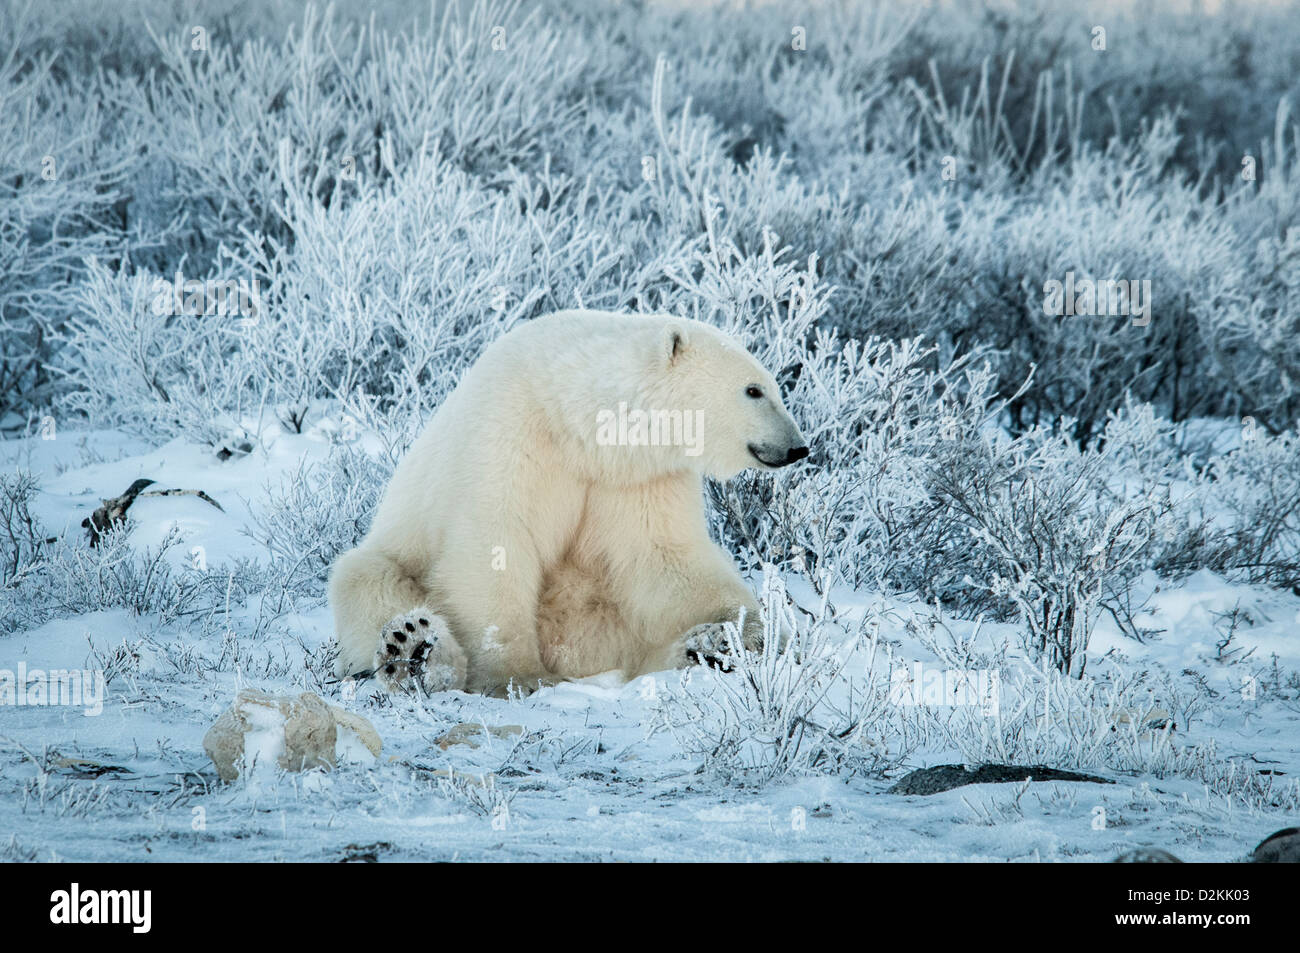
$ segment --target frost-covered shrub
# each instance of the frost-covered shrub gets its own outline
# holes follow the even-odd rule
[[[1214,423],[1209,429],[1214,438],[1208,447],[1181,446],[1187,440],[1186,429],[1156,415],[1150,406],[1131,404],[1111,416],[1102,439],[1104,451],[1110,460],[1107,484],[1117,500],[1149,499],[1155,504],[1157,520],[1148,555],[1142,560],[1173,579],[1200,568],[1210,569],[1238,581],[1263,584],[1295,591],[1300,584],[1300,447],[1295,430],[1273,436],[1250,417],[1239,427]],[[1216,450],[1213,444],[1227,442],[1227,449]]]
[[[1168,683],[1154,685],[1143,677],[1110,672],[1107,677],[1072,678],[1051,669],[1043,670],[1020,664],[999,672],[997,705],[923,709],[941,745],[952,744],[966,763],[1047,764],[1057,767],[1148,771],[1171,756],[1174,725],[1183,733],[1189,729],[1188,719],[1204,707],[1205,699]],[[1176,701],[1184,702],[1184,709],[1176,710]]]
[[[1159,496],[1136,494],[1130,499],[1117,498],[1106,483],[1112,471],[1108,449],[1081,451],[1062,438],[1035,434],[1038,439],[1020,438],[998,449],[996,436],[969,442],[932,464],[932,490],[944,504],[943,517],[967,532],[977,559],[971,584],[1014,607],[1025,628],[1030,652],[1061,672],[1081,676],[1087,664],[1087,642],[1101,611],[1120,612],[1129,584],[1146,563],[1155,527],[1166,506]]]
[[[918,708],[923,724],[914,728],[929,744],[958,750],[965,764],[1037,764],[1142,775],[1190,778],[1204,783],[1216,795],[1242,799],[1253,807],[1295,810],[1300,804],[1300,784],[1262,775],[1251,762],[1221,754],[1213,742],[1188,743],[1189,732],[1210,703],[1201,685],[1193,680],[1111,670],[1081,679],[1020,665],[1003,672],[999,680],[999,705],[988,709],[977,706]]]
[[[60,264],[7,294],[8,365],[25,399],[93,383],[82,347],[68,358],[81,370],[58,381],[44,377],[67,312],[100,320],[82,294],[68,295],[90,254],[115,272],[275,281],[267,318],[237,353],[275,353],[273,397],[257,381],[202,385],[193,418],[168,426],[211,431],[198,420],[219,403],[223,432],[268,409],[297,427],[306,401],[361,383],[340,353],[365,341],[396,348],[418,332],[416,312],[402,308],[389,328],[373,312],[390,304],[362,288],[317,287],[354,241],[361,246],[352,279],[402,251],[420,217],[400,213],[420,187],[435,191],[424,211],[464,217],[469,233],[450,227],[403,263],[446,270],[480,292],[487,284],[517,305],[536,293],[538,310],[577,304],[641,310],[698,305],[675,292],[669,274],[690,270],[703,243],[757,255],[769,238],[836,290],[817,322],[853,337],[927,338],[941,345],[938,359],[989,349],[1002,391],[1017,390],[1035,363],[1034,383],[1010,406],[1014,428],[1071,416],[1074,436],[1085,445],[1129,392],[1179,420],[1192,413],[1252,413],[1273,430],[1286,428],[1294,376],[1287,340],[1286,222],[1294,220],[1290,114],[1279,111],[1256,195],[1209,180],[1210,166],[1187,154],[1199,121],[1236,151],[1263,128],[1238,103],[1272,95],[1268,111],[1295,83],[1275,67],[1289,46],[1277,12],[1222,24],[1234,43],[1212,41],[1177,16],[1161,14],[1164,32],[1122,19],[1113,29],[1144,34],[1170,75],[1132,84],[1115,79],[1152,69],[1124,43],[1099,55],[1077,10],[894,10],[833,2],[792,15],[778,3],[738,16],[727,8],[675,11],[465,0],[414,12],[382,3],[371,24],[342,9],[296,11],[280,4],[259,17],[215,0],[192,23],[164,5],[137,0],[114,13],[84,5],[72,26],[15,18],[24,53],[7,75],[8,96],[47,108],[5,111],[14,123],[98,122],[76,141],[101,143],[76,188],[57,195],[63,218],[56,243],[34,230],[23,254],[55,255]],[[1041,286],[1065,272],[1151,281],[1156,305],[1145,329],[1107,318],[1043,316]],[[1214,102],[1235,102],[1234,112],[1176,114],[1186,61],[1215,76]],[[400,385],[384,359],[372,371],[374,396],[419,384],[438,397],[421,372],[422,344]],[[82,62],[89,32],[109,44],[96,54],[122,69],[88,84]],[[68,47],[78,68],[30,68],[58,46]],[[20,185],[24,203],[56,196],[29,175]],[[23,144],[61,131],[21,127],[5,140]],[[498,279],[520,255],[547,259]],[[957,162],[955,182],[939,175],[947,156]],[[187,339],[190,331],[170,321],[164,331]],[[200,350],[193,363],[209,369],[215,358]],[[501,253],[477,262],[488,239]],[[93,98],[103,111],[73,108]]]
[[[808,573],[815,587],[827,572],[857,586],[867,583],[933,596],[973,609],[982,607],[984,592],[1032,614],[1037,648],[1068,668],[1095,619],[1102,582],[1124,580],[1147,537],[1131,535],[1143,509],[1104,516],[1105,454],[1075,450],[1064,440],[1039,431],[1013,439],[1000,436],[996,421],[1006,404],[995,399],[991,372],[960,358],[937,372],[930,369],[934,351],[917,340],[900,344],[841,342],[823,332],[809,345],[794,347],[795,363],[784,365],[797,375],[786,396],[813,449],[809,465],[773,475],[754,473],[709,488],[721,535],[756,563],[772,559]],[[692,290],[705,301],[747,302],[735,272],[714,276],[725,292],[703,282]],[[779,285],[767,298],[818,299]],[[1016,551],[1023,543],[1040,555],[1030,567]]]
[[[385,142],[402,164],[435,144],[459,167],[486,175],[533,163],[541,138],[566,136],[574,122],[580,47],[563,44],[557,32],[516,0],[453,1],[424,9],[395,32],[379,22],[359,23],[310,5],[282,35],[244,36],[214,29],[197,38],[190,23],[168,32],[150,31],[156,45],[153,81],[125,101],[164,177],[162,202],[190,213],[183,247],[203,269],[216,255],[219,244],[238,242],[245,230],[263,232],[287,243],[295,237],[280,221],[282,143],[293,144],[294,176],[308,179],[321,200],[363,178],[384,176],[381,148]]]
[[[349,407],[367,396],[422,416],[438,404],[487,343],[522,317],[535,315],[546,289],[527,281],[530,271],[554,268],[557,283],[573,276],[571,234],[558,234],[571,220],[538,230],[519,208],[514,194],[489,193],[475,187],[467,175],[435,155],[423,155],[400,173],[389,164],[389,179],[362,181],[354,201],[321,203],[307,182],[291,179],[292,163],[285,149],[283,225],[298,238],[290,250],[264,236],[252,236],[229,257],[231,273],[249,275],[261,288],[262,316],[237,339],[241,357],[252,364],[282,422],[301,424],[307,407],[315,398],[330,398]],[[557,251],[556,259],[545,254],[548,239]]]
[[[120,526],[102,534],[94,548],[64,539],[50,546],[38,573],[25,580],[21,590],[29,617],[23,622],[26,628],[56,616],[74,615],[114,608],[128,609],[134,615],[153,614],[164,624],[219,601],[226,579],[211,572],[177,568],[172,552],[184,542],[178,529],[171,530],[157,548],[138,550],[129,542],[129,528]]]
[[[1085,4],[1031,2],[1012,5],[952,4],[926,10],[911,28],[907,43],[893,53],[890,74],[913,83],[934,103],[948,104],[948,114],[970,122],[956,125],[980,134],[956,141],[979,147],[979,159],[1012,159],[1015,171],[1029,174],[1083,144],[1103,148],[1111,138],[1175,103],[1196,133],[1180,144],[1175,160],[1185,173],[1230,175],[1240,170],[1238,153],[1215,153],[1208,141],[1255,143],[1268,132],[1268,116],[1280,98],[1295,93],[1299,85],[1289,65],[1295,41],[1291,26],[1294,10],[1263,5],[1197,8],[1193,17],[1183,5],[1161,4],[1108,9],[1103,19]]]
[[[0,423],[9,412],[47,407],[55,391],[47,366],[53,352],[51,340],[74,310],[70,293],[84,256],[105,253],[115,245],[115,207],[121,197],[120,187],[129,149],[111,122],[110,110],[97,104],[105,95],[105,80],[92,75],[62,76],[54,54],[37,52],[30,47],[39,32],[39,6],[7,3],[0,11]]]
[[[43,551],[47,544],[46,534],[31,512],[31,506],[38,488],[38,482],[30,471],[17,469],[13,472],[0,474],[0,631],[11,631],[19,624],[18,611],[19,590],[29,577],[40,571]]]
[[[788,396],[813,450],[809,465],[771,475],[747,472],[724,487],[710,487],[715,509],[724,516],[723,537],[745,544],[750,558],[786,561],[794,557],[816,576],[830,570],[856,587],[866,584],[952,598],[963,577],[960,553],[967,545],[953,526],[940,520],[942,505],[926,484],[924,464],[946,445],[988,427],[998,414],[989,371],[961,358],[938,371],[929,370],[935,349],[918,340],[899,342],[842,342],[822,333],[808,355]]]
[[[323,581],[336,557],[360,543],[392,470],[379,457],[371,455],[350,444],[336,444],[325,462],[304,462],[283,477],[277,486],[267,487],[267,505],[258,512],[253,534],[284,570],[285,579]]]
[[[137,432],[166,437],[184,433],[212,445],[245,428],[257,431],[265,408],[266,382],[248,353],[237,319],[226,315],[174,313],[157,307],[159,281],[170,288],[170,280],[143,270],[129,273],[124,266],[114,270],[92,259],[76,295],[81,308],[63,332],[58,373],[72,385],[61,403],[99,426],[118,425]]]
[[[1300,418],[1300,197],[1300,128],[1291,121],[1290,103],[1285,100],[1278,107],[1273,140],[1262,144],[1263,179],[1256,186],[1245,184],[1227,210],[1245,243],[1232,267],[1221,270],[1198,312],[1200,335],[1206,344],[1209,375],[1228,396],[1224,410],[1239,416],[1250,416],[1273,433],[1292,428]]]
[[[729,626],[728,674],[721,677],[705,669],[688,669],[680,675],[677,684],[657,687],[651,733],[668,731],[687,756],[699,759],[701,769],[732,785],[757,786],[794,773],[875,774],[898,763],[902,757],[886,725],[897,712],[889,703],[888,672],[883,664],[877,665],[876,644],[867,638],[865,624],[850,627],[833,610],[826,595],[809,619],[793,611],[778,575],[769,571],[763,580],[764,644],[761,650],[746,650],[735,626]]]
[[[1019,308],[1008,308],[1003,323],[994,315],[990,329],[979,337],[1006,354],[1003,365],[1015,380],[1019,368],[1035,363],[1035,386],[1013,405],[1016,424],[1024,426],[1069,416],[1072,435],[1084,446],[1104,425],[1107,413],[1121,406],[1127,394],[1138,401],[1158,403],[1172,419],[1219,411],[1220,392],[1195,387],[1205,348],[1195,332],[1193,303],[1207,294],[1212,277],[1233,261],[1235,234],[1198,199],[1194,188],[1169,177],[1166,163],[1177,139],[1171,122],[1157,121],[1138,140],[1100,156],[1087,151],[1072,164],[1069,180],[1050,188],[1039,209],[1023,209],[1008,226],[1004,265],[987,270],[1009,272],[1020,283]],[[1070,273],[1079,278],[1136,281],[1131,307],[1140,293],[1148,312],[1139,316],[1098,313],[1067,316],[1046,313],[1053,304],[1045,290],[1047,281],[1065,282]],[[1116,307],[1116,296],[1099,294],[1093,306],[1101,313]]]
[[[1201,334],[1206,341],[1210,370],[1226,394],[1225,410],[1253,418],[1263,427],[1276,432],[1292,427],[1300,416],[1300,224],[1290,228],[1282,238],[1261,238],[1244,271],[1221,276],[1202,316]]]
[[[1172,575],[1204,566],[1234,579],[1300,592],[1300,438],[1295,430],[1274,437],[1252,425],[1246,425],[1240,447],[1213,459],[1200,471],[1188,476],[1188,489],[1179,504],[1180,528],[1170,534],[1155,565]]]
[[[870,225],[858,228],[846,253],[833,261],[827,279],[846,289],[841,303],[846,331],[894,337],[920,332],[960,353],[985,345],[995,354],[1001,391],[1018,390],[1030,366],[1035,368],[1033,382],[1011,403],[1012,425],[1023,428],[1070,416],[1072,436],[1086,445],[1129,393],[1138,400],[1159,402],[1174,419],[1220,410],[1222,388],[1197,388],[1206,349],[1196,333],[1196,304],[1209,296],[1213,277],[1233,264],[1238,240],[1230,225],[1198,198],[1194,187],[1169,180],[1167,163],[1176,138],[1171,122],[1161,120],[1132,144],[1116,144],[1102,154],[1086,148],[1067,166],[1039,176],[1032,191],[987,187],[967,194],[961,185],[936,192],[934,183],[908,181],[896,201],[862,213]],[[1048,298],[1047,282],[1081,282],[1085,279],[1135,281],[1148,315],[1066,313]],[[1089,306],[1103,312],[1125,301],[1105,294]]]
[[[725,486],[710,485],[718,533],[752,562],[774,561],[807,574],[816,589],[827,572],[850,583],[921,594],[969,612],[986,610],[1025,621],[1030,649],[1056,667],[1079,674],[1086,663],[1086,642],[1100,612],[1107,611],[1131,626],[1127,587],[1151,558],[1152,536],[1169,507],[1164,468],[1157,467],[1153,479],[1131,487],[1111,487],[1112,480],[1133,460],[1136,438],[1123,439],[1117,422],[1102,445],[1082,450],[1063,436],[1039,428],[1012,438],[998,426],[1008,402],[996,399],[992,371],[961,358],[938,371],[930,370],[935,351],[916,340],[897,344],[840,342],[822,333],[802,353],[787,399],[813,447],[809,465],[774,474],[746,473]]]

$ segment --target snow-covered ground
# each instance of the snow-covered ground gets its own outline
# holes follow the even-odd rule
[[[1217,765],[1234,759],[1242,772],[1273,771],[1275,807],[1181,773],[1127,772],[1099,763],[1085,768],[1116,782],[971,785],[927,797],[887,794],[890,784],[912,768],[963,760],[935,726],[955,709],[935,709],[902,763],[878,777],[800,772],[749,788],[725,784],[683,749],[671,731],[650,732],[663,698],[679,685],[676,672],[626,685],[610,674],[508,700],[449,693],[428,699],[387,696],[366,681],[352,694],[331,678],[329,609],[321,605],[277,617],[263,637],[249,637],[258,604],[169,622],[119,609],[70,616],[0,638],[0,671],[67,669],[111,671],[99,714],[71,706],[0,707],[0,856],[9,859],[108,861],[175,860],[721,860],[1098,861],[1139,845],[1163,846],[1185,860],[1236,861],[1269,833],[1295,822],[1293,779],[1300,777],[1300,599],[1268,590],[1234,585],[1203,571],[1174,586],[1144,578],[1150,609],[1142,624],[1164,632],[1140,645],[1102,620],[1093,639],[1089,671],[1169,686],[1150,700],[1175,722],[1170,732],[1146,732],[1137,746],[1210,749]],[[142,441],[103,431],[0,443],[0,465],[28,465],[43,481],[36,514],[49,529],[75,535],[100,498],[120,493],[137,477],[209,493],[225,512],[191,496],[143,498],[131,510],[133,547],[157,547],[174,526],[184,537],[171,554],[178,572],[193,571],[196,546],[209,568],[265,556],[246,531],[269,486],[327,448],[321,435],[272,434],[253,454],[220,462],[208,448],[175,440],[152,450]],[[244,685],[284,694],[310,690],[371,720],[384,742],[382,757],[342,763],[334,772],[280,773],[222,784],[202,748],[203,734]],[[952,630],[955,645],[975,631],[972,623],[946,618],[926,627],[930,607],[862,592],[835,596],[845,614],[872,612],[893,666],[936,665],[933,632]],[[436,739],[465,723],[503,729],[442,749]],[[730,675],[696,672],[691,690],[714,694]],[[982,626],[978,640],[1009,642],[1010,626]],[[1224,648],[1224,614],[1235,608],[1241,621]],[[1017,700],[1006,685],[1000,712],[1009,723]],[[814,598],[793,580],[789,587],[806,602]],[[1117,732],[1134,729],[1109,711]]]

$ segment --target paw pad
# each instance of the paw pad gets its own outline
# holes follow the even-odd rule
[[[375,654],[374,675],[389,692],[412,691],[417,684],[430,692],[464,687],[465,655],[455,642],[445,621],[441,617],[421,608],[395,618],[385,625]]]

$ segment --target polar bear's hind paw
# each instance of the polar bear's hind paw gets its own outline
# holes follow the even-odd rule
[[[442,617],[421,607],[390,620],[384,627],[374,658],[374,677],[390,692],[404,692],[413,690],[417,684],[427,693],[461,689],[465,687],[466,657]]]
[[[692,664],[706,664],[725,673],[732,671],[734,664],[731,654],[732,634],[727,630],[735,628],[725,623],[705,623],[696,626],[687,632],[684,638],[685,655],[688,662]]]

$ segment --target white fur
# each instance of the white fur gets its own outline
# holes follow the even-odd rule
[[[628,677],[686,664],[684,635],[696,625],[733,619],[745,608],[747,641],[761,629],[756,601],[725,552],[707,537],[702,474],[728,479],[745,467],[762,467],[749,448],[771,461],[804,444],[771,376],[734,340],[708,325],[673,317],[568,310],[525,323],[492,344],[444,403],[396,470],[365,540],[336,562],[329,580],[343,675],[370,667],[386,620],[423,604],[443,615],[468,658],[468,690],[499,693],[511,682],[524,687],[616,669]],[[682,446],[604,446],[597,440],[599,411],[617,411],[621,402],[639,410],[702,411],[700,453],[690,456]],[[745,395],[750,384],[762,388],[761,400]]]

